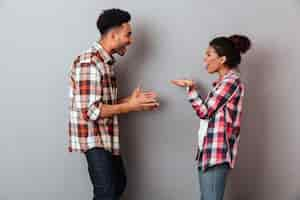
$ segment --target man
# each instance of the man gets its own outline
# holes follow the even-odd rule
[[[130,22],[131,17],[128,12],[118,9],[104,10],[97,20],[97,26],[101,35],[100,41],[94,43],[91,48],[76,58],[71,68],[70,77],[70,104],[69,127],[69,151],[83,151],[87,160],[90,178],[93,185],[94,196],[94,200],[118,200],[125,189],[126,181],[125,172],[119,148],[119,131],[117,115],[135,111],[153,110],[159,106],[154,92],[143,92],[140,88],[136,88],[133,92],[131,96],[120,100],[117,99],[117,92],[116,79],[114,71],[114,66],[115,60],[113,54],[125,55],[127,48],[132,42],[132,34]]]

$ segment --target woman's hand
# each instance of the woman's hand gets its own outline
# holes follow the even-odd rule
[[[181,79],[177,79],[175,80],[171,80],[171,83],[177,86],[182,87],[195,87],[195,82],[193,80]]]

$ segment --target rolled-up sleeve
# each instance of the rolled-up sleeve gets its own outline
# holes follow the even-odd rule
[[[78,63],[73,69],[72,73],[72,77],[74,88],[73,87],[74,95],[74,99],[76,108],[80,110],[84,120],[88,121],[89,120],[95,121],[99,119],[101,114],[102,101],[101,90],[102,90],[101,83],[101,75],[99,70],[94,63]]]
[[[211,91],[205,101],[202,100],[201,96],[200,96],[195,88],[187,88],[188,94],[188,99],[191,103],[193,108],[198,116],[202,119],[207,119],[211,117],[220,108],[233,96],[239,85],[237,80],[230,79],[226,79],[221,82],[220,86],[216,89]]]

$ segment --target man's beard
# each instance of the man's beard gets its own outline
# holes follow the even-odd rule
[[[127,46],[123,46],[123,47],[118,48],[116,51],[117,54],[121,56],[124,56],[126,54],[127,50]]]

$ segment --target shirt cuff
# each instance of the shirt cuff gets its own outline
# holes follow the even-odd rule
[[[90,120],[95,121],[99,119],[100,117],[101,110],[102,104],[103,103],[98,103],[100,104],[94,104],[90,106],[87,114],[88,114]]]
[[[199,95],[197,91],[194,87],[188,87],[190,86],[186,87],[186,88],[188,95],[188,100],[190,101],[194,101],[198,99],[199,99]]]

